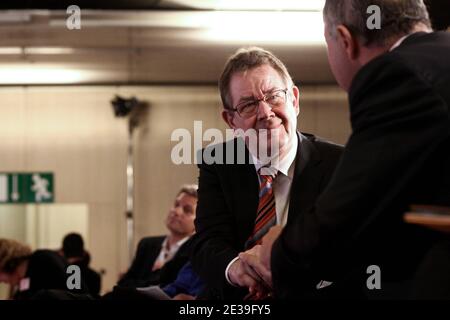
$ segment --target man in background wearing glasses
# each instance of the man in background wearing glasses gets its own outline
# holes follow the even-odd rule
[[[244,134],[244,139],[238,138],[224,144],[216,145],[214,152],[230,153],[230,142],[234,151],[237,145],[245,140],[245,148],[237,150],[233,155],[225,155],[223,163],[200,164],[199,193],[193,254],[192,259],[194,269],[207,284],[208,291],[206,297],[210,299],[234,299],[246,296],[258,299],[270,294],[271,286],[263,281],[264,276],[257,273],[238,257],[247,251],[258,250],[261,237],[274,225],[284,226],[296,216],[303,214],[327,185],[342,152],[342,147],[297,131],[297,117],[299,113],[299,90],[294,84],[284,64],[271,53],[259,48],[239,49],[228,61],[219,82],[219,86],[223,105],[222,117],[229,127]],[[230,163],[230,159],[240,158],[239,150],[245,153],[245,163]],[[250,131],[256,132],[257,146],[248,146],[251,142],[248,135]],[[265,159],[261,154],[270,154]]]

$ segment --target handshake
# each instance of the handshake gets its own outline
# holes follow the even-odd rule
[[[236,286],[248,288],[249,292],[245,297],[244,300],[261,300],[272,296],[273,291],[271,270],[270,263],[272,246],[274,242],[278,237],[281,232],[282,228],[281,226],[274,226],[269,231],[262,239],[262,245],[256,245],[250,249],[244,252],[241,252],[236,260],[229,267],[227,275],[230,282]]]

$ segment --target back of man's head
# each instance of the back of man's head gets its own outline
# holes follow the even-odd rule
[[[417,25],[421,23],[431,29],[431,24],[429,18],[428,12],[423,0],[326,0],[325,6],[323,11],[325,22],[327,23],[329,32],[333,37],[337,26],[342,25],[346,26],[351,32],[361,40],[361,44],[365,46],[384,46],[397,39],[412,32]],[[369,28],[367,22],[370,16],[377,11],[368,11],[369,6],[377,6],[380,10],[380,28]]]
[[[63,241],[63,245],[62,249],[65,257],[67,258],[78,257],[82,257],[84,254],[84,243],[83,239],[81,235],[77,233],[69,233],[64,237]]]

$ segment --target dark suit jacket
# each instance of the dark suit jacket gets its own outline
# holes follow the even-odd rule
[[[160,270],[152,271],[152,267],[160,252],[165,236],[159,236],[155,237],[147,237],[142,239],[139,243],[135,258],[131,266],[127,272],[118,283],[119,286],[124,287],[136,288],[137,287],[145,287],[151,285],[159,285],[164,286],[174,281],[179,271],[188,260],[190,253],[191,239],[185,242],[179,249],[173,258],[164,265]]]
[[[416,273],[412,282],[411,295],[411,299],[444,300],[450,300],[450,237],[437,242],[427,253],[421,263]]]
[[[450,120],[449,116],[450,94],[450,34],[441,32],[429,34],[422,33],[411,35],[398,48],[375,59],[363,67],[354,79],[349,93],[352,133],[337,169],[328,187],[308,214],[298,215],[296,220],[285,228],[281,236],[274,244],[272,252],[272,272],[276,295],[280,298],[299,298],[314,287],[318,280],[323,279],[332,281],[354,277],[360,286],[365,287],[368,276],[366,272],[368,265],[378,265],[381,270],[381,290],[367,290],[368,295],[388,298],[405,297],[408,281],[433,240],[433,235],[421,228],[405,224],[402,217],[410,204],[418,203],[450,205]],[[366,277],[363,282],[357,273]]]
[[[193,254],[191,259],[194,269],[206,283],[208,290],[207,298],[214,299],[242,298],[242,292],[237,292],[235,288],[228,284],[225,277],[225,270],[230,261],[243,251],[245,242],[253,230],[257,211],[259,186],[258,178],[254,165],[247,161],[246,164],[199,164],[200,169],[197,212],[196,219],[196,233],[194,237]],[[311,135],[303,135],[302,142],[298,144],[293,181],[291,187],[291,194],[288,217],[288,224],[297,216],[303,214],[315,201],[327,184],[334,170],[342,151],[342,147],[319,139]],[[228,147],[224,144],[219,145],[226,160]],[[235,140],[230,143],[243,143],[242,140]],[[249,153],[245,148],[247,160]]]

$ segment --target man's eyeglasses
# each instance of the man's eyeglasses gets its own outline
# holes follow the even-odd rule
[[[242,118],[248,118],[255,115],[257,113],[260,102],[262,101],[268,104],[273,109],[285,106],[288,88],[285,89],[278,89],[270,92],[266,94],[261,98],[242,102],[237,105],[232,111],[236,111]]]

